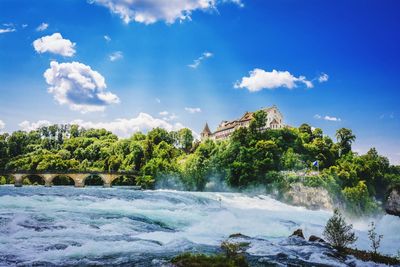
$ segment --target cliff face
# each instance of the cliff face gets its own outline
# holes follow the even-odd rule
[[[400,186],[399,186],[396,188],[392,189],[388,197],[385,208],[387,213],[393,215],[400,216]]]
[[[305,186],[299,183],[294,183],[296,184],[292,184],[290,190],[283,195],[285,201],[297,206],[303,206],[309,209],[316,210],[320,209],[333,210],[333,202],[327,190],[323,188],[319,187],[318,188],[310,187]]]

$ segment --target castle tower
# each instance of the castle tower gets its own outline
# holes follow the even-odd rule
[[[201,133],[201,140],[205,140],[211,137],[212,137],[212,133],[209,128],[208,123],[206,123],[204,128],[202,132]]]

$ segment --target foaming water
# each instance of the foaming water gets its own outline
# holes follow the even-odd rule
[[[241,233],[256,240],[247,252],[253,255],[267,255],[288,250],[288,246],[301,256],[307,247],[305,244],[287,244],[287,238],[296,228],[302,228],[306,236],[313,234],[320,235],[326,222],[331,215],[330,211],[311,211],[304,208],[290,206],[266,196],[250,196],[238,193],[187,192],[166,190],[146,191],[138,191],[127,188],[113,188],[107,189],[95,187],[82,188],[64,187],[28,187],[16,188],[9,186],[0,186],[0,265],[20,264],[25,265],[37,264],[52,265],[79,264],[140,264],[144,266],[157,263],[154,259],[167,259],[184,251],[212,252],[218,250],[219,244],[233,233]],[[400,236],[400,218],[387,215],[377,220],[377,231],[384,236],[380,251],[389,254],[396,254],[399,248]],[[369,245],[367,236],[368,222],[353,222],[358,236],[357,247],[367,249]],[[323,254],[322,247],[320,253],[307,255],[307,261],[319,262]],[[316,249],[307,248],[311,251]]]

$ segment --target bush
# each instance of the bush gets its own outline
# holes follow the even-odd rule
[[[142,175],[144,176],[140,176],[136,177],[136,184],[140,186],[144,189],[150,189],[154,188],[155,179],[150,175]]]
[[[246,267],[248,266],[243,257],[243,261],[238,261],[234,259],[230,259],[225,256],[221,254],[213,255],[197,254],[185,253],[180,255],[179,255],[171,260],[174,266],[181,267],[206,267],[204,266],[211,267]]]
[[[346,202],[346,206],[347,210],[356,215],[361,215],[367,213],[371,213],[377,209],[377,205],[369,195],[368,189],[364,181],[359,181],[355,187],[345,187],[342,191],[342,193]]]
[[[345,248],[349,245],[354,243],[357,239],[353,230],[352,231],[353,226],[351,224],[347,225],[344,218],[338,209],[334,209],[334,214],[328,221],[325,227],[323,234],[327,241],[335,248],[339,250],[343,250]]]

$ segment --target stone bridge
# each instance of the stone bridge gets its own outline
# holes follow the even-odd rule
[[[61,176],[67,177],[73,180],[75,187],[85,187],[85,180],[89,177],[93,175],[99,176],[102,179],[104,187],[111,187],[112,182],[116,179],[122,176],[137,176],[137,172],[75,172],[38,172],[32,171],[34,172],[24,171],[16,171],[14,172],[0,172],[0,175],[6,176],[10,176],[14,177],[14,185],[17,187],[21,187],[23,184],[23,180],[29,176],[38,176],[42,178],[45,183],[45,186],[49,187],[53,185],[53,181],[56,177]]]

